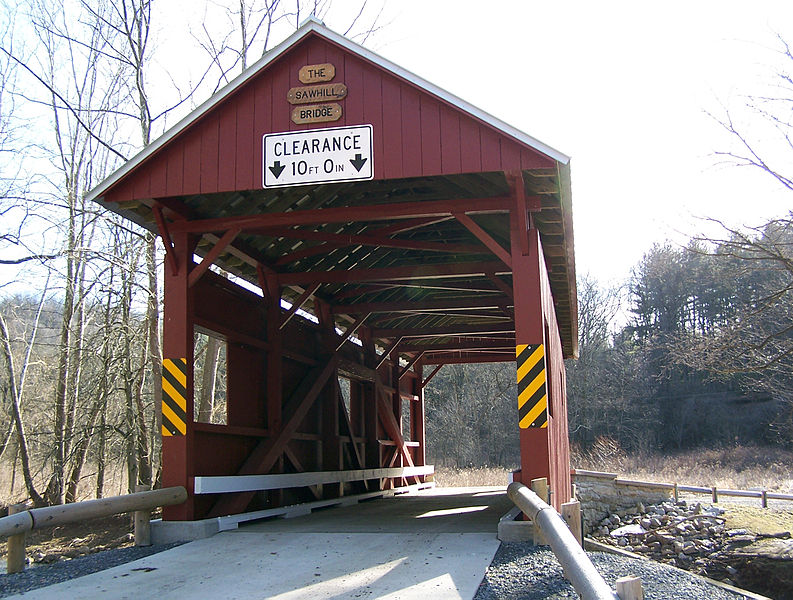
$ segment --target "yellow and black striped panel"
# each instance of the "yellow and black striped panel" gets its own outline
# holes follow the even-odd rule
[[[543,344],[525,344],[516,346],[519,423],[519,428],[524,429],[531,427],[547,428],[547,412],[548,402],[544,348]]]
[[[177,359],[164,359],[162,373],[162,436],[174,436],[185,435],[187,418],[186,411],[186,383],[187,367],[185,358]]]

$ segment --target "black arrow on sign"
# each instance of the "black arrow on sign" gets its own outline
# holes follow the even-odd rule
[[[362,158],[362,156],[359,152],[354,159],[350,159],[351,164],[355,167],[357,172],[361,172],[360,171],[363,166],[368,159],[366,158]]]
[[[275,161],[269,169],[276,179],[278,178],[285,168],[285,165],[281,165],[280,161]]]

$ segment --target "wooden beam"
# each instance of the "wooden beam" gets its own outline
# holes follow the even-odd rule
[[[170,264],[173,275],[178,275],[178,263],[175,251],[175,246],[166,221],[162,213],[162,209],[156,202],[152,208],[157,225],[166,253],[166,258]]]
[[[467,364],[476,364],[502,362],[514,362],[515,358],[514,351],[501,353],[497,352],[453,352],[445,353],[441,352],[435,353],[427,353],[423,358],[423,364],[428,365]]]
[[[444,326],[421,328],[402,328],[372,329],[372,334],[374,338],[391,338],[402,337],[406,338],[460,336],[468,335],[481,334],[510,333],[515,331],[514,322],[505,322],[500,323],[471,325],[467,324],[445,325]]]
[[[188,278],[188,286],[192,287],[214,263],[223,251],[227,248],[240,232],[240,229],[231,229],[223,234],[223,236],[219,239],[208,253],[204,256],[203,260],[190,271]]]
[[[441,370],[444,365],[440,364],[433,369],[433,371],[421,382],[420,386],[422,389],[427,386],[434,376]]]
[[[485,297],[458,298],[435,300],[410,300],[382,302],[359,303],[344,305],[335,305],[331,307],[332,313],[352,315],[367,312],[371,313],[392,312],[422,312],[467,309],[482,309],[505,308],[511,305],[510,300],[489,295]]]
[[[379,369],[389,358],[391,354],[397,347],[402,341],[402,336],[398,336],[396,340],[386,348],[385,348],[383,353],[381,354],[375,367],[375,371],[379,370]]]
[[[467,229],[472,233],[489,249],[506,264],[509,269],[512,270],[511,254],[487,232],[476,223],[473,219],[463,212],[455,212],[454,217]]]
[[[305,472],[305,470],[295,454],[287,444],[284,448],[284,455],[292,464],[295,470],[299,473]],[[319,491],[318,486],[314,485],[308,485],[307,488],[317,501],[322,499],[322,495]]]
[[[400,348],[400,352],[429,352],[463,350],[514,350],[515,346],[515,337],[500,339],[460,339],[456,341],[444,342],[433,342],[426,344],[412,344],[404,343]]]
[[[279,282],[283,285],[300,285],[316,283],[329,284],[336,284],[378,281],[414,280],[456,277],[464,278],[483,277],[489,272],[504,272],[503,264],[499,262],[463,262],[461,263],[425,263],[418,265],[409,265],[393,267],[371,268],[361,268],[346,270],[321,270],[279,274]]]
[[[238,476],[267,473],[272,468],[283,454],[284,449],[300,425],[329,378],[335,373],[339,359],[338,354],[334,354],[325,365],[316,367],[310,371],[290,397],[283,412],[285,417],[283,426],[274,436],[261,441],[243,463],[237,472]],[[225,495],[218,499],[207,516],[214,517],[243,512],[253,497],[253,491],[234,495]]]
[[[368,205],[363,206],[300,210],[276,213],[270,213],[185,221],[173,224],[172,231],[200,233],[238,228],[246,230],[268,227],[282,227],[331,223],[345,223],[357,221],[378,221],[396,219],[412,219],[422,217],[442,217],[451,215],[455,211],[483,214],[504,212],[510,210],[515,200],[509,197],[491,197],[474,199],[459,199]]]
[[[285,326],[297,312],[319,288],[321,284],[315,284],[310,286],[298,297],[284,316],[278,328],[282,330]]]
[[[423,357],[424,351],[420,352],[408,362],[404,368],[399,374],[398,379],[400,380],[408,373],[415,363],[419,361]]]
[[[512,299],[514,293],[512,288],[508,285],[493,271],[489,271],[486,275],[493,283],[496,287],[511,299]]]
[[[345,332],[342,336],[335,349],[337,353],[342,347],[350,338],[355,332],[364,322],[370,315],[370,313],[366,313],[358,318],[354,323],[347,328]]]

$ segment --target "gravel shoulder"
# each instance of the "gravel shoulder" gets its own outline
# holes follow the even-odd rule
[[[544,546],[535,546],[530,543],[502,543],[493,560],[476,595],[474,600],[553,600],[578,597],[570,583],[564,578],[562,569],[551,550]],[[588,552],[592,562],[607,582],[614,588],[616,579],[631,575],[640,577],[644,587],[645,600],[677,599],[682,598],[688,600],[735,600],[748,597],[718,587],[692,574],[656,562],[639,560],[603,552]]]

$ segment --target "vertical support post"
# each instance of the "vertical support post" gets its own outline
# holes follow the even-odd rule
[[[25,568],[26,557],[25,540],[27,533],[23,532],[18,534],[8,536],[7,541],[7,556],[6,560],[7,566],[6,573],[10,574],[23,572]],[[9,515],[16,514],[28,510],[27,503],[19,503],[9,506]]]
[[[718,496],[717,487],[713,485],[712,490],[712,500],[713,504],[718,503]]]
[[[518,374],[518,418],[521,464],[519,480],[525,484],[536,478],[544,477],[552,481],[549,441],[548,392],[546,378],[546,364],[547,356],[545,346],[540,271],[540,256],[539,235],[536,229],[531,229],[527,232],[522,231],[515,211],[511,211],[511,242],[513,273],[513,289],[516,335],[516,355]],[[529,239],[529,254],[524,256],[521,246],[521,238],[526,235]]]
[[[413,380],[414,394],[418,399],[410,403],[411,431],[413,437],[413,441],[418,442],[419,446],[414,448],[413,461],[416,466],[422,466],[426,464],[426,447],[425,443],[426,439],[425,416],[423,377],[423,366],[420,360],[414,367],[417,377]],[[420,480],[422,483],[426,481],[426,476],[421,476]]]
[[[582,518],[580,502],[576,500],[561,504],[561,514],[579,545],[583,547],[583,539]]]
[[[282,352],[283,332],[281,328],[281,289],[276,274],[272,272],[266,272],[259,266],[258,273],[265,298],[265,312],[267,339],[268,343],[266,371],[266,404],[267,428],[271,436],[276,436],[281,431],[282,425],[283,390],[283,365]],[[268,495],[268,502],[273,506],[281,506],[283,502],[283,490],[273,490]],[[283,455],[277,461],[272,470],[277,473],[283,472]]]
[[[390,359],[391,363],[390,368],[390,384],[393,390],[392,397],[392,409],[398,425],[400,434],[403,432],[402,411],[402,400],[400,390],[400,381],[399,374],[400,370],[399,357],[399,352],[395,350],[391,352]],[[404,466],[404,458],[397,448],[396,461],[395,466],[400,467]],[[405,478],[394,478],[392,482],[394,488],[406,484]]]
[[[675,481],[673,489],[673,494],[675,502],[677,502],[679,499],[679,494],[678,485]]]
[[[362,431],[365,439],[364,460],[366,468],[381,468],[381,458],[377,432],[378,427],[377,400],[377,395],[380,391],[380,380],[379,375],[375,375],[375,382],[362,382],[359,387],[360,399],[360,406],[363,413]],[[359,334],[363,347],[366,366],[374,367],[377,361],[377,357],[370,329],[363,325],[359,330]],[[376,489],[381,489],[382,479],[367,481],[370,490],[374,484]]]
[[[334,372],[327,384],[320,394],[320,401],[322,420],[321,424],[322,446],[322,468],[326,471],[333,471],[344,470],[343,457],[339,433],[338,372]],[[315,299],[315,308],[320,322],[320,326],[325,330],[322,339],[330,344],[329,352],[335,344],[338,337],[335,331],[335,323],[329,306],[319,299]],[[328,498],[337,498],[343,495],[343,483],[323,484],[323,497]]]
[[[163,507],[163,520],[191,520],[195,518],[195,499],[193,493],[194,470],[193,441],[193,363],[193,302],[188,280],[189,272],[193,264],[192,257],[196,239],[188,233],[175,233],[173,238],[175,261],[165,261],[163,339],[163,370],[162,487],[183,486],[189,492],[187,501],[179,505]]]
[[[151,546],[151,529],[150,524],[151,510],[139,510],[134,512],[134,528],[135,546]],[[147,485],[136,484],[135,488],[135,492],[140,492],[149,490]]]
[[[766,508],[768,507],[767,496],[767,492],[764,488],[761,492],[761,504],[762,508]]]

